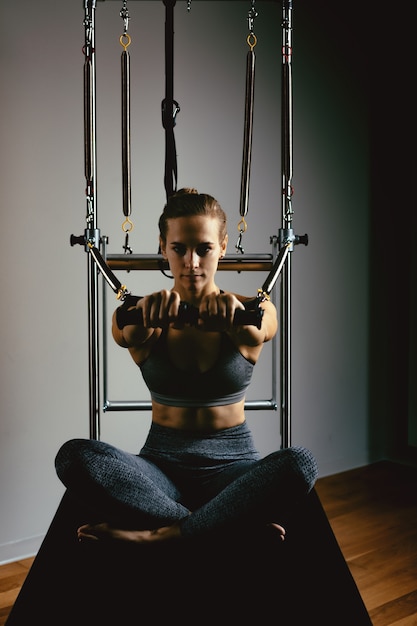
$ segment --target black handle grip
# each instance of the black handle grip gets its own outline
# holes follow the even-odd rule
[[[254,308],[247,308],[253,306],[258,302],[256,299],[245,303],[245,309],[238,309],[235,311],[233,325],[251,325],[256,326],[259,330],[261,327],[264,310],[258,306]],[[131,306],[135,303],[131,301],[116,309],[116,322],[119,329],[127,325],[137,325],[143,322],[142,313],[140,309],[132,309],[128,310],[127,306]],[[180,302],[178,318],[180,322],[185,324],[196,325],[199,317],[199,313],[198,308],[185,302]]]

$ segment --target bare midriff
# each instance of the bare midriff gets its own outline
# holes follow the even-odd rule
[[[164,405],[154,401],[152,403],[152,421],[159,425],[180,430],[186,430],[206,432],[215,431],[236,426],[245,422],[244,405],[244,399],[237,403],[227,405],[210,407],[175,407]]]

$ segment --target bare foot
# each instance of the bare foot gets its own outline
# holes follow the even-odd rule
[[[177,524],[152,530],[130,530],[114,528],[107,523],[101,523],[92,525],[86,524],[77,529],[77,533],[79,541],[86,540],[96,540],[107,539],[137,543],[148,543],[158,541],[167,541],[180,538],[181,534],[179,524]]]
[[[276,529],[280,535],[281,540],[284,541],[286,532],[284,528],[280,525],[275,523],[271,523],[268,525]]]

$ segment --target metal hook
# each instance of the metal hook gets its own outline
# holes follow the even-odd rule
[[[235,246],[235,248],[237,252],[242,254],[244,253],[244,249],[242,245],[242,240],[243,232],[242,230],[239,234],[237,242]]]
[[[177,101],[174,100],[173,103],[173,111],[172,115],[173,125],[174,127],[176,124],[176,117],[177,115],[180,111],[180,107]]]
[[[130,18],[129,13],[127,7],[127,0],[123,0],[123,5],[121,10],[120,11],[120,16],[123,20],[124,24],[124,30],[123,34],[126,35],[128,30],[129,16]]]
[[[127,231],[125,238],[125,243],[123,247],[124,253],[125,254],[132,254],[133,252],[133,251],[129,244],[129,234]]]
[[[250,33],[253,34],[254,21],[258,14],[255,8],[255,0],[252,0],[252,4],[251,8],[248,13],[248,28]]]

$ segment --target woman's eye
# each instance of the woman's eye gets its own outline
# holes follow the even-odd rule
[[[205,245],[197,248],[197,252],[198,256],[202,257],[206,255],[210,250],[210,247]]]
[[[211,249],[211,247],[205,244],[197,247],[196,250],[197,255],[201,257],[205,256]],[[187,250],[186,246],[178,245],[176,245],[172,247],[173,251],[180,256],[184,256],[186,254]]]

